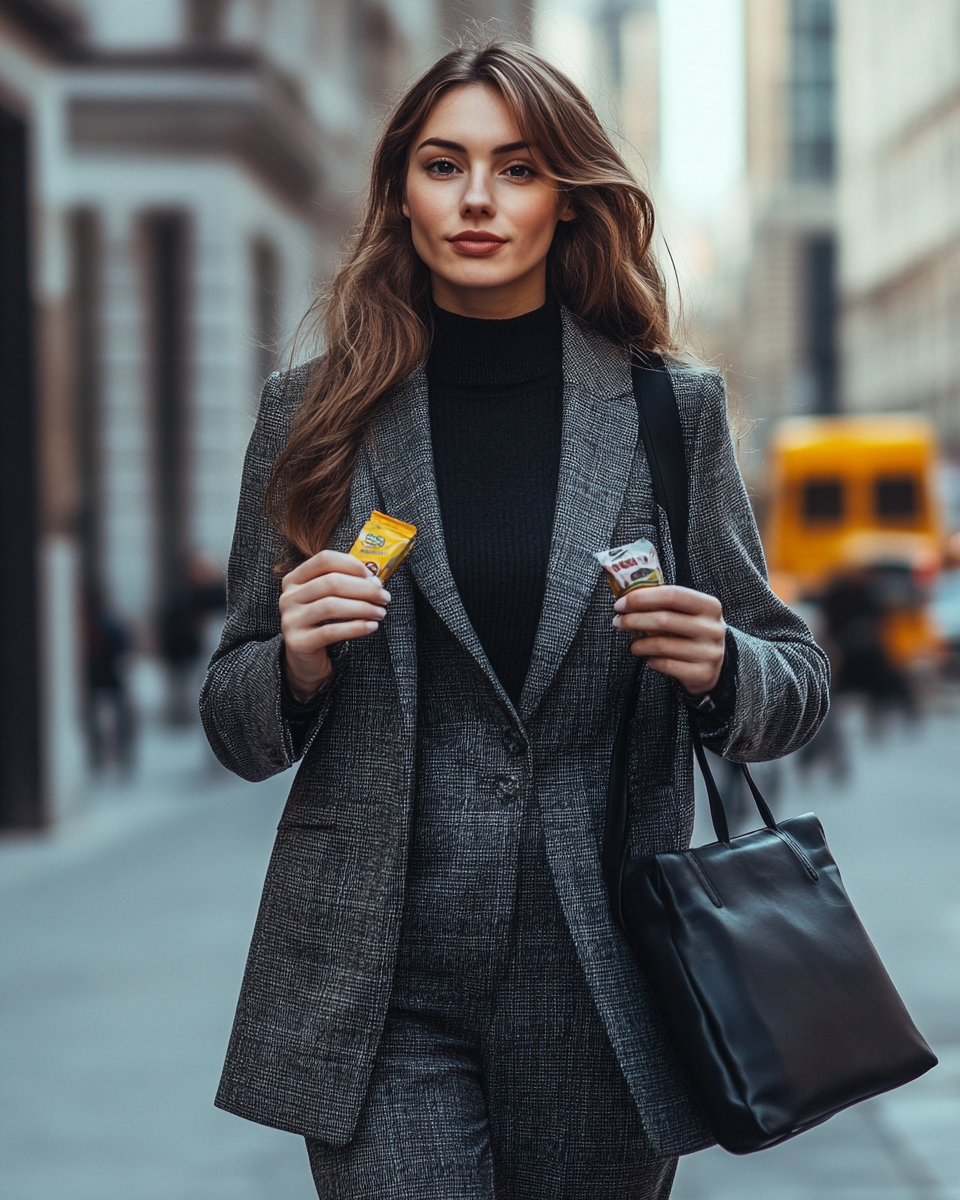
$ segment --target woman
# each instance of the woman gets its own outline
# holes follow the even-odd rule
[[[768,591],[759,541],[731,448],[720,377],[678,364],[661,277],[650,249],[654,214],[578,88],[527,49],[496,44],[447,54],[402,98],[377,149],[366,221],[325,309],[326,356],[267,382],[245,469],[230,575],[228,621],[201,698],[206,731],[221,761],[247,779],[263,779],[304,757],[278,830],[218,1102],[235,1113],[305,1135],[320,1197],[603,1199],[668,1196],[678,1155],[707,1145],[711,1139],[671,1060],[630,950],[610,920],[598,854],[614,729],[637,661],[645,661],[632,764],[632,848],[638,854],[686,844],[693,820],[689,720],[727,757],[763,759],[793,751],[815,733],[827,703],[827,667],[805,626]],[[669,574],[673,557],[640,446],[628,348],[666,354],[683,424],[690,477],[690,554],[696,586],[640,589],[613,603],[592,552],[645,536],[656,542]],[[419,527],[415,547],[386,589],[346,552],[375,507]]]

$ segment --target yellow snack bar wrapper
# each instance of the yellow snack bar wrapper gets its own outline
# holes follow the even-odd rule
[[[415,526],[374,510],[366,521],[349,553],[362,562],[383,583],[392,575],[411,549],[417,531]]]
[[[661,585],[664,581],[656,547],[648,539],[639,539],[634,542],[608,550],[596,551],[594,555],[604,569],[612,591],[617,598],[633,588]]]

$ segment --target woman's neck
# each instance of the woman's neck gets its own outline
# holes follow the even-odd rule
[[[541,261],[535,269],[524,276],[500,287],[490,288],[470,288],[451,284],[436,274],[432,273],[432,292],[434,303],[440,308],[460,316],[493,320],[511,319],[542,308],[546,298],[546,263]]]

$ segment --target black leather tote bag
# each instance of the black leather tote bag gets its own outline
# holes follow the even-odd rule
[[[630,719],[636,700],[636,680],[621,719],[611,767],[604,845],[604,869],[613,917],[626,935],[650,987],[671,1049],[718,1143],[732,1153],[747,1153],[777,1144],[825,1120],[845,1107],[911,1081],[938,1062],[914,1025],[847,896],[819,821],[812,813],[777,822],[745,766],[743,771],[764,827],[731,839],[722,802],[691,716],[695,754],[705,782],[717,841],[706,846],[635,859],[627,858],[628,770]],[[679,420],[667,414],[666,434],[647,412],[641,427],[655,475],[679,460],[663,441],[679,437]],[[687,571],[685,515],[671,499],[671,479],[655,479],[655,489],[667,508],[681,579]],[[663,378],[643,388],[644,397],[664,386],[664,372],[643,371]],[[666,411],[662,389],[659,421]]]

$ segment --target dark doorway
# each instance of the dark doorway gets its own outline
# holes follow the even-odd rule
[[[38,513],[36,467],[35,384],[33,364],[33,316],[29,274],[29,145],[27,125],[18,117],[0,107],[0,380],[0,652],[0,826],[11,828],[39,827],[44,823],[40,763],[40,705],[38,603]]]
[[[813,384],[813,412],[827,414],[836,413],[839,407],[837,369],[836,318],[836,254],[835,239],[828,235],[812,238],[806,244],[805,251],[806,319],[807,365]]]
[[[100,385],[100,230],[96,212],[80,209],[71,215],[71,238],[74,296],[74,360],[76,367],[77,444],[81,490],[79,520],[82,583],[85,595],[103,593],[102,470],[101,454],[102,424]]]
[[[187,485],[188,418],[187,373],[188,285],[187,281],[188,225],[183,213],[152,213],[146,220],[146,247],[151,337],[150,367],[152,376],[153,428],[158,598],[161,609],[182,590],[186,579],[188,502]]]

